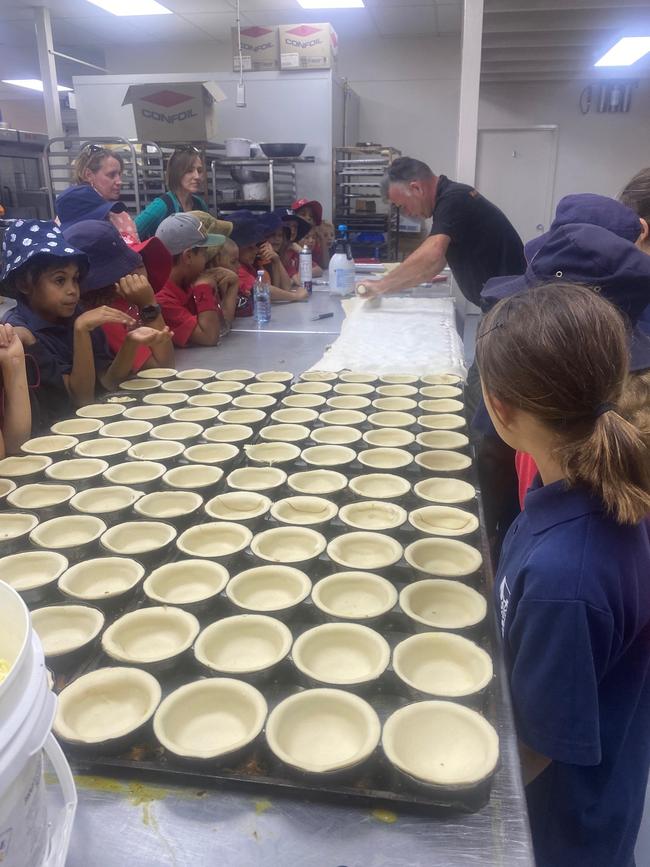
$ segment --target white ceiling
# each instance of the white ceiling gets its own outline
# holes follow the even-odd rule
[[[482,76],[484,81],[540,80],[594,77],[593,63],[621,34],[650,33],[650,2],[646,0],[485,0]],[[173,15],[119,18],[84,0],[30,0],[0,0],[0,77],[39,77],[31,5],[44,5],[51,9],[55,48],[102,65],[104,48],[111,45],[131,46],[176,43],[189,47],[193,42],[230,41],[230,29],[235,19],[235,0],[162,0]],[[353,38],[450,35],[461,33],[463,0],[366,0],[366,8],[357,10],[305,11],[294,0],[241,0],[243,24],[267,24],[331,20],[342,42]],[[59,59],[56,66],[64,84],[82,68]],[[632,76],[650,75],[650,64],[642,60],[627,73]],[[0,88],[0,98],[10,95],[5,88]]]

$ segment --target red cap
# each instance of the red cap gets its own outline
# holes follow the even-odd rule
[[[297,200],[292,204],[291,209],[295,212],[302,208],[307,207],[311,209],[315,219],[316,225],[320,225],[322,222],[323,209],[321,203],[315,200],[308,200],[304,198]]]
[[[160,239],[154,236],[147,240],[132,244],[131,249],[140,254],[147,272],[148,278],[155,293],[160,291],[168,280],[172,266],[172,257],[166,247]]]

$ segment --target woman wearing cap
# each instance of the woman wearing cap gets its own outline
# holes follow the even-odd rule
[[[139,324],[160,333],[159,339],[137,347],[132,364],[132,372],[149,367],[174,367],[174,353],[170,330],[166,325],[154,292],[163,286],[171,271],[171,257],[164,245],[156,237],[137,245],[140,253],[123,241],[115,227],[105,221],[89,220],[77,222],[63,233],[69,243],[87,255],[90,267],[81,284],[81,304],[87,311],[104,305],[123,312]],[[119,353],[127,338],[128,330],[122,322],[109,322],[101,326],[113,354]]]
[[[155,235],[157,228],[165,218],[175,213],[195,211],[209,212],[208,205],[201,196],[205,186],[205,168],[201,151],[192,145],[184,145],[176,149],[169,159],[166,171],[166,184],[168,192],[155,199],[134,219],[140,238],[145,239]]]

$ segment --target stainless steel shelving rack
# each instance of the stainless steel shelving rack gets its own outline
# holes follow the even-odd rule
[[[381,193],[381,179],[389,165],[401,155],[400,151],[389,146],[372,145],[368,146],[352,146],[335,148],[334,173],[334,193],[333,212],[335,216],[335,225],[346,224],[352,239],[353,254],[371,256],[378,247],[381,259],[387,260],[399,258],[399,210],[393,206],[384,204]],[[383,233],[385,240],[382,244],[360,242],[354,239],[361,232]],[[375,202],[376,212],[357,210],[357,202],[361,200]]]
[[[124,161],[124,171],[122,177],[122,189],[120,198],[132,214],[138,214],[152,201],[166,191],[165,180],[165,166],[175,147],[173,143],[162,145],[154,142],[130,140],[121,138],[67,136],[48,140],[44,152],[44,171],[49,198],[50,214],[54,217],[54,201],[57,195],[72,183],[73,164],[83,147],[89,144],[96,144],[120,154]],[[209,166],[224,149],[224,145],[212,143],[194,143],[203,154],[205,163],[208,168],[206,175],[206,190],[203,196],[213,210],[217,212],[217,192]]]
[[[243,208],[259,211],[273,210],[277,206],[289,206],[297,198],[296,163],[313,164],[316,158],[312,156],[295,158],[285,157],[267,158],[263,157],[247,158],[230,158],[219,156],[212,160],[210,168],[211,184],[216,196],[214,201],[215,213],[232,211]],[[233,198],[224,196],[223,191],[238,187],[237,183],[231,178],[230,167],[250,168],[264,173],[268,172],[269,186],[269,197],[261,200],[245,200],[240,197]]]

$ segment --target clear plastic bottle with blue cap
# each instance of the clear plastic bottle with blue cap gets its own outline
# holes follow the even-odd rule
[[[264,270],[258,270],[256,280],[253,289],[254,313],[255,321],[259,327],[269,323],[271,319],[271,308],[270,287]]]

